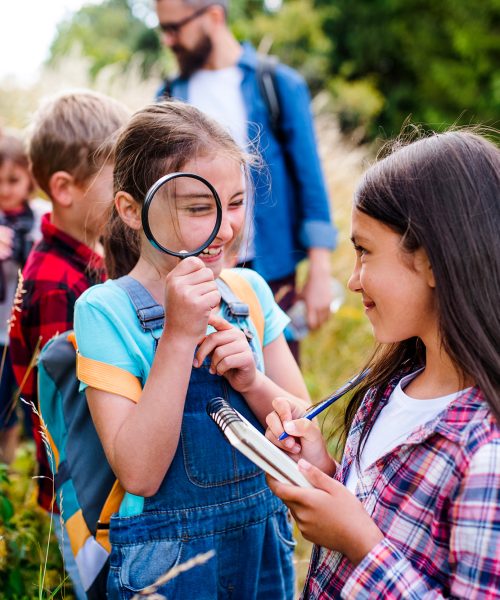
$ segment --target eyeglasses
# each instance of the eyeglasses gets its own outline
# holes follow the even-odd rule
[[[176,22],[159,23],[159,27],[162,32],[166,34],[174,36],[178,34],[182,27],[203,14],[213,5],[210,4],[200,8],[190,15]]]

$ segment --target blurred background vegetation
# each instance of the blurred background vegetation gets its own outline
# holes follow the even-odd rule
[[[345,287],[354,257],[349,239],[350,203],[357,181],[383,140],[397,135],[406,119],[437,131],[452,124],[479,123],[498,126],[500,111],[500,0],[438,0],[272,0],[231,0],[230,22],[238,38],[251,40],[262,52],[275,54],[305,75],[312,92],[319,147],[339,235],[339,245],[332,258],[332,273]],[[41,97],[69,87],[90,87],[117,97],[134,109],[152,100],[160,79],[174,70],[174,62],[162,48],[156,32],[153,0],[105,0],[84,6],[58,26],[48,60],[38,81],[22,87],[9,80],[0,81],[0,126],[24,130]],[[32,445],[24,442],[10,470],[0,467],[0,598],[71,598],[71,588],[64,578],[61,561],[50,534],[50,522],[36,507],[33,478],[34,461]],[[359,299],[347,292],[345,302],[324,328],[303,340],[301,366],[314,402],[319,400],[356,373],[371,352],[373,341]],[[298,536],[297,561],[299,588],[307,568],[310,546]],[[337,426],[343,407],[332,408],[323,424],[327,436]],[[331,451],[339,452],[333,437]]]
[[[361,127],[364,135],[371,139],[380,132],[390,137],[398,133],[408,114],[415,121],[439,128],[451,123],[493,122],[500,117],[500,4],[497,0],[474,2],[467,0],[408,0],[285,0],[270,10],[261,0],[231,0],[230,21],[238,38],[250,40],[265,52],[270,51],[303,73],[314,94],[325,93],[325,108],[336,115],[344,132]],[[90,60],[89,70],[93,77],[109,64],[138,65],[145,78],[159,69],[167,73],[173,66],[162,49],[156,32],[147,25],[155,21],[149,0],[107,0],[101,4],[84,7],[70,20],[61,24],[51,51],[50,64],[67,55],[78,44],[83,55]]]

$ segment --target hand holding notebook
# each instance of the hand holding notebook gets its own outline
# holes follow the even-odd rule
[[[296,485],[302,487],[313,487],[299,470],[296,462],[271,442],[226,401],[222,398],[214,398],[207,405],[206,409],[208,414],[214,421],[230,443],[250,460],[280,482]]]

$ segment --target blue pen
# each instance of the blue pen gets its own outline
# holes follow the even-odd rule
[[[361,382],[369,373],[369,369],[366,369],[359,374],[358,374],[337,390],[328,398],[317,405],[309,409],[302,417],[311,420],[332,404],[343,396]],[[284,432],[278,438],[280,441],[286,439],[290,435]]]

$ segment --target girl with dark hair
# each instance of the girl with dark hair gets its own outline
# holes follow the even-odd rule
[[[272,293],[260,276],[246,268],[235,271],[258,299],[264,322],[262,346],[253,320],[235,316],[218,279],[222,269],[233,260],[233,250],[244,224],[247,160],[231,137],[217,124],[191,105],[172,102],[149,106],[135,113],[116,143],[114,175],[115,200],[105,236],[106,261],[111,280],[84,293],[76,304],[75,326],[80,358],[99,366],[99,377],[91,377],[88,371],[79,372],[96,429],[112,469],[126,493],[110,523],[110,574],[107,582],[108,598],[130,598],[155,582],[170,569],[206,553],[215,553],[210,560],[157,585],[157,593],[169,598],[293,599],[294,587],[292,556],[294,544],[286,506],[268,490],[262,470],[232,449],[205,412],[209,399],[222,395],[260,429],[276,395],[283,394],[303,407],[308,402],[307,390],[282,333],[288,319],[274,301]],[[207,179],[219,193],[222,207],[222,222],[216,237],[200,255],[179,259],[159,251],[148,240],[142,228],[141,211],[148,189],[163,175],[184,170]],[[197,227],[204,218],[207,195],[177,183],[185,210],[198,218]],[[167,209],[158,217],[166,231],[176,225]],[[158,317],[163,306],[166,319]]]
[[[267,435],[299,462],[299,467],[316,489],[303,489],[268,480],[272,490],[289,505],[305,537],[315,543],[303,598],[409,599],[440,598],[500,598],[500,310],[500,150],[482,136],[461,130],[427,137],[398,149],[369,169],[356,192],[352,216],[352,237],[357,259],[348,287],[361,295],[379,347],[371,361],[369,375],[354,394],[346,414],[347,442],[340,466],[329,455],[317,424],[299,417],[304,413],[284,399],[274,400]],[[276,438],[285,431],[291,436],[280,442]]]

